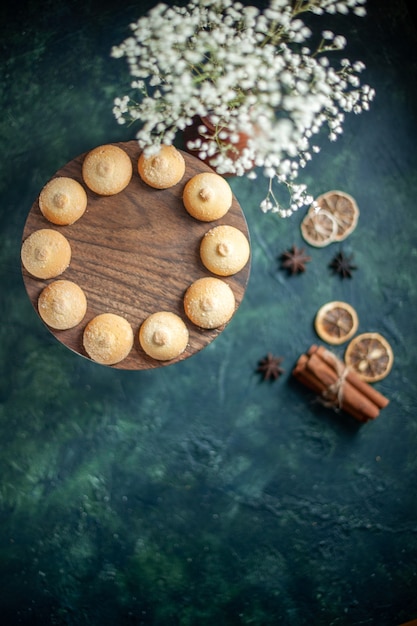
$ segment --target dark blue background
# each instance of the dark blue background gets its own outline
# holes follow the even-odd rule
[[[377,89],[371,112],[349,118],[339,142],[327,145],[304,175],[314,196],[330,189],[341,189],[356,197],[361,213],[357,229],[342,246],[358,267],[351,280],[342,281],[327,268],[340,245],[306,249],[312,258],[304,275],[290,277],[279,269],[278,255],[292,245],[304,245],[299,228],[303,212],[285,220],[259,212],[265,181],[230,180],[249,223],[253,255],[250,283],[243,303],[229,326],[207,349],[180,364],[144,372],[115,371],[79,358],[56,341],[36,316],[24,290],[20,269],[20,242],[26,216],[42,185],[66,162],[101,143],[131,139],[135,131],[117,125],[111,113],[113,98],[123,93],[129,79],[124,62],[110,59],[110,47],[126,38],[129,24],[150,6],[151,2],[40,2],[13,3],[8,0],[0,7],[1,101],[0,134],[1,149],[0,346],[0,606],[3,624],[204,626],[210,624],[391,626],[417,617],[417,421],[416,413],[417,267],[416,30],[403,2],[371,1],[368,18],[339,18],[334,29],[347,35],[349,59],[362,59],[368,68],[363,78]],[[358,311],[361,332],[376,331],[386,336],[395,352],[392,374],[375,386],[391,400],[376,421],[362,426],[313,402],[313,396],[292,379],[291,370],[299,355],[318,339],[312,326],[315,313],[322,304],[334,298],[350,302]],[[284,358],[285,374],[275,383],[263,383],[255,372],[258,361],[269,351]]]

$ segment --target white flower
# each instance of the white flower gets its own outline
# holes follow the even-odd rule
[[[323,39],[328,40],[333,40],[334,36],[334,34],[333,32],[329,30],[326,30],[322,32],[322,35]]]
[[[341,35],[339,35],[335,37],[333,41],[334,46],[339,49],[343,49],[346,46],[347,42],[345,37]]]
[[[334,142],[343,131],[344,115],[349,112],[358,113],[368,110],[376,92],[367,85],[362,85],[359,76],[366,68],[361,61],[332,60],[328,53],[346,48],[346,38],[325,28],[321,32],[322,40],[317,49],[311,49],[312,32],[302,18],[307,10],[318,16],[335,13],[365,15],[364,0],[271,0],[264,10],[232,0],[192,0],[185,6],[170,6],[161,2],[130,26],[130,34],[120,45],[112,47],[111,54],[116,59],[125,57],[131,78],[130,95],[116,97],[112,111],[117,123],[133,122],[138,125],[137,142],[149,154],[157,152],[161,144],[173,144],[177,132],[183,130],[199,117],[209,118],[214,127],[214,132],[204,124],[200,125],[201,138],[188,145],[189,149],[197,150],[202,158],[208,158],[219,173],[233,173],[238,176],[256,177],[256,166],[269,180],[269,189],[260,209],[287,216],[304,204],[313,202],[304,185],[296,182],[300,170],[321,150],[317,140],[323,137],[323,129],[327,127],[329,139]],[[284,209],[273,191],[273,184],[283,185],[289,193],[289,206]],[[236,158],[235,151],[243,131],[249,136],[248,147]]]

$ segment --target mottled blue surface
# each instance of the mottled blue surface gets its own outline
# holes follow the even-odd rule
[[[417,617],[417,427],[416,404],[417,282],[417,137],[416,33],[402,2],[372,1],[368,18],[339,23],[351,43],[346,54],[367,63],[366,80],[376,87],[377,97],[370,113],[349,118],[339,142],[327,146],[305,175],[314,196],[336,187],[354,195],[361,211],[358,227],[342,246],[359,267],[351,280],[341,280],[327,268],[339,245],[307,250],[312,258],[304,275],[290,277],[279,269],[278,255],[293,244],[304,245],[299,230],[302,213],[284,221],[257,209],[264,192],[262,181],[230,180],[250,226],[253,256],[250,283],[244,300],[232,323],[208,348],[182,363],[152,371],[126,372],[103,367],[78,357],[57,342],[36,316],[24,290],[20,269],[20,240],[26,216],[41,187],[65,162],[101,143],[131,139],[134,131],[116,125],[111,112],[113,97],[122,93],[128,79],[124,63],[109,58],[110,47],[125,38],[128,26],[151,2],[10,2],[0,8],[1,99],[0,138],[1,144],[0,353],[0,613],[4,624],[191,626],[220,625],[396,625]],[[362,426],[313,402],[313,396],[290,377],[298,356],[317,340],[312,323],[320,305],[333,299],[347,300],[358,310],[361,331],[380,331],[393,346],[396,361],[389,377],[375,385],[391,402],[376,421]],[[285,374],[275,383],[263,383],[255,372],[258,361],[269,351],[284,357]]]

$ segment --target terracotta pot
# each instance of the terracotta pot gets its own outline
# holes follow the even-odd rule
[[[204,136],[214,137],[216,133],[216,127],[211,121],[209,117],[204,117],[196,116],[194,119],[192,124],[184,129],[183,134],[186,151],[200,158],[198,149],[191,149],[187,147],[188,142],[192,142],[198,139],[204,139],[198,129],[202,125],[206,126],[207,131]],[[249,138],[249,134],[242,132],[238,133],[239,140],[233,143],[233,147],[227,150],[225,155],[233,161],[236,161],[247,146]],[[209,162],[217,155],[212,155],[202,160],[202,161],[209,165],[214,169],[217,169]],[[226,145],[231,143],[227,137],[221,142]],[[232,176],[233,172],[228,173],[222,173],[222,176]],[[222,128],[222,132],[227,132],[227,128]]]

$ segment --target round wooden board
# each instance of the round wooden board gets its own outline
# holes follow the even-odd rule
[[[87,210],[77,222],[68,226],[56,226],[44,218],[40,211],[37,199],[31,207],[23,231],[22,241],[39,228],[51,228],[63,233],[70,243],[72,252],[71,262],[66,271],[57,278],[74,281],[85,291],[88,304],[86,316],[77,327],[63,331],[49,329],[60,342],[78,354],[87,358],[82,339],[85,326],[97,314],[108,312],[123,316],[130,322],[135,336],[134,346],[126,359],[110,367],[129,370],[143,370],[167,365],[188,358],[208,345],[224,330],[225,326],[212,330],[201,329],[190,322],[184,313],[183,296],[188,286],[197,279],[206,276],[214,276],[201,263],[199,252],[201,238],[212,227],[219,224],[228,224],[240,229],[250,239],[247,224],[239,203],[234,196],[231,208],[223,218],[209,223],[196,220],[187,213],[182,202],[183,189],[187,181],[198,172],[212,171],[210,167],[188,153],[182,152],[186,165],[185,174],[181,182],[167,190],[156,190],[145,184],[137,173],[137,161],[141,150],[135,140],[115,144],[124,149],[133,161],[133,177],[126,189],[113,196],[99,196],[87,188],[82,178],[82,165],[85,154],[78,156],[56,172],[55,176],[69,176],[84,185],[88,198]],[[178,357],[169,361],[154,360],[144,353],[138,341],[138,331],[141,324],[150,313],[163,310],[175,312],[183,319],[189,329],[189,343],[185,351]],[[231,287],[235,296],[237,310],[243,298],[249,277],[250,260],[241,271],[233,276],[223,278]],[[23,279],[27,293],[36,311],[38,299],[43,287],[57,279],[43,280],[31,276],[22,265]]]

